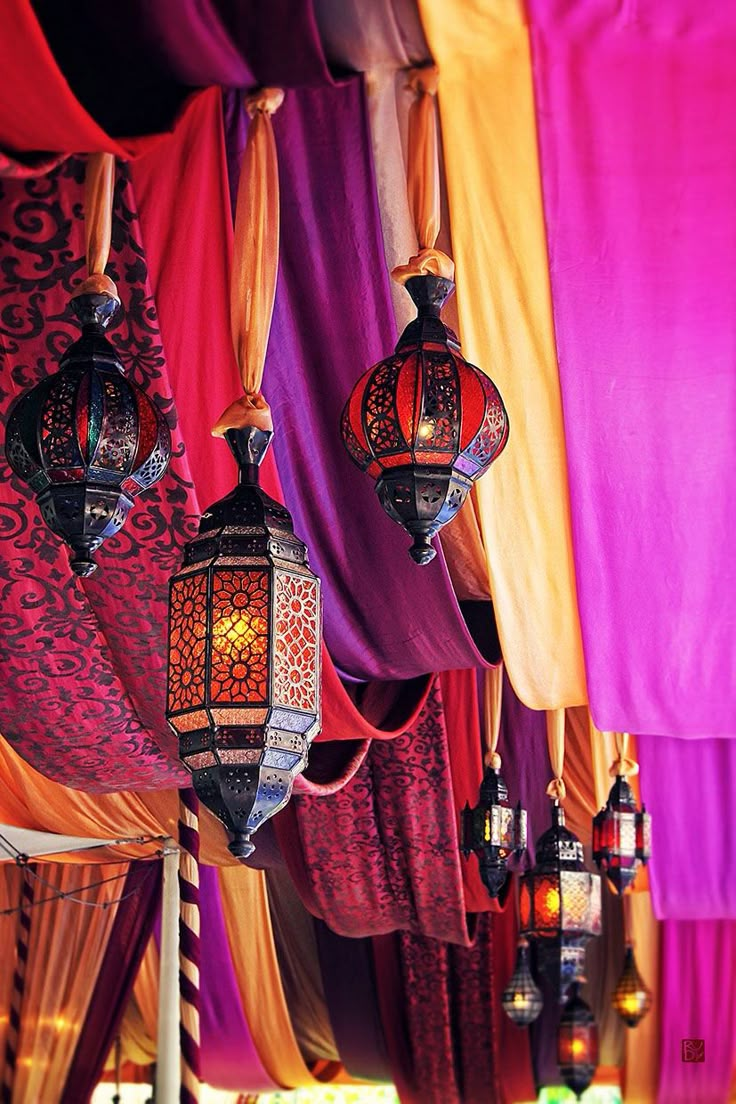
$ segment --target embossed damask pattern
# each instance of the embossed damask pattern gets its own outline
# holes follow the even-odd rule
[[[110,272],[121,292],[123,310],[109,335],[130,377],[147,390],[167,416],[173,437],[172,463],[164,480],[138,500],[122,533],[108,541],[98,556],[101,570],[83,583],[72,575],[65,549],[43,524],[36,505],[0,454],[0,677],[4,689],[0,706],[0,729],[24,757],[43,773],[89,791],[181,785],[188,777],[178,764],[176,742],[165,722],[167,580],[180,563],[182,543],[193,534],[197,514],[173,404],[130,183],[123,166],[116,185]],[[9,409],[20,393],[56,369],[59,356],[79,333],[68,309],[68,298],[85,274],[82,212],[84,161],[72,157],[43,176],[0,180],[0,420],[5,426]]]
[[[465,916],[456,815],[453,800],[445,721],[439,684],[437,679],[415,728],[389,741],[374,741],[363,763],[351,781],[335,794],[317,797],[297,796],[294,801],[308,877],[322,916],[337,934],[352,936],[376,935],[402,929],[461,944],[468,940]]]

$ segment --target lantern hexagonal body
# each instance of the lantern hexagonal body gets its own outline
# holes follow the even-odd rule
[[[167,719],[179,738],[180,757],[191,773],[197,795],[235,836],[229,850],[244,859],[254,850],[250,835],[289,800],[294,779],[306,766],[308,746],[321,727],[321,581],[310,571],[306,546],[294,535],[290,514],[258,486],[259,466],[273,433],[251,428],[227,431],[226,438],[240,465],[239,487],[203,514],[199,535],[186,546],[183,567],[171,580]]]
[[[520,939],[517,948],[517,954],[514,972],[502,995],[502,1005],[509,1018],[518,1026],[527,1026],[538,1018],[543,1006],[543,997],[533,978],[529,960],[529,945],[525,939]]]
[[[507,882],[509,857],[524,850],[527,842],[527,813],[518,803],[515,809],[509,804],[507,787],[498,770],[489,766],[485,771],[480,789],[479,802],[473,809],[467,803],[461,813],[462,829],[462,842],[461,849],[466,858],[473,852],[477,854],[481,877],[491,897],[497,899]]]
[[[580,984],[577,980],[571,985],[569,995],[561,1013],[557,1037],[557,1050],[558,1064],[563,1081],[579,1098],[589,1086],[595,1074],[599,1059],[598,1029],[593,1015],[589,1007],[580,995]]]
[[[103,331],[118,309],[117,299],[105,293],[88,293],[72,298],[72,306],[82,326],[82,335],[62,355],[59,372],[45,379],[23,395],[12,409],[6,430],[6,456],[14,472],[29,485],[36,496],[45,523],[73,549],[71,565],[76,574],[87,577],[98,567],[92,557],[103,541],[121,530],[135,497],[159,481],[167,470],[171,449],[170,432],[162,412],[141,388],[125,377],[121,361]]]
[[[636,963],[632,945],[628,944],[625,951],[624,967],[612,997],[612,1006],[629,1027],[636,1027],[651,1008],[652,1000],[652,995],[639,973]]]
[[[508,418],[497,388],[485,374],[462,358],[458,339],[440,320],[441,307],[454,289],[454,283],[441,277],[431,275],[411,277],[405,285],[418,309],[418,317],[407,326],[399,340],[394,354],[368,370],[358,381],[344,409],[341,426],[344,444],[356,465],[376,480],[376,490],[385,512],[415,538],[410,553],[417,563],[427,563],[436,555],[430,539],[458,512],[474,480],[480,478],[503,449],[508,437]]]
[[[618,893],[624,893],[633,883],[640,864],[647,864],[651,853],[651,818],[644,808],[638,811],[633,790],[624,776],[617,775],[604,808],[593,818],[593,859]]]
[[[586,871],[582,845],[575,835],[566,828],[562,808],[556,803],[553,807],[553,824],[537,841],[535,867],[520,877],[520,928],[523,935],[536,940],[540,966],[564,995],[568,987],[583,971],[586,941],[601,932],[601,895],[600,876]]]

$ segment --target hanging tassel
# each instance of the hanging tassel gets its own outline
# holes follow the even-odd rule
[[[454,263],[448,255],[434,247],[440,230],[441,204],[436,98],[439,74],[436,66],[424,66],[409,70],[407,87],[416,93],[409,115],[407,193],[420,251],[405,265],[397,266],[392,272],[392,279],[402,284],[414,276],[431,274],[454,280]]]
[[[76,290],[73,297],[91,293],[111,295],[119,304],[117,289],[111,278],[105,275],[105,268],[108,262],[111,243],[115,172],[115,159],[112,153],[96,153],[89,156],[86,169],[84,210],[86,239],[86,249],[88,276]]]
[[[284,92],[277,88],[267,88],[245,98],[245,106],[252,118],[240,173],[236,208],[231,289],[231,321],[234,347],[245,395],[230,405],[213,428],[213,436],[224,436],[227,430],[254,426],[267,431],[273,428],[270,409],[261,392],[264,366],[275,298],[280,240],[278,159],[271,117],[283,103]]]
[[[200,1052],[200,912],[199,869],[199,802],[193,790],[188,788],[179,790],[179,889],[180,893],[179,952],[181,1071],[181,1104],[198,1104],[200,1097],[201,1069]]]
[[[34,879],[23,869],[23,880],[21,894],[21,906],[18,917],[15,957],[15,965],[9,1013],[9,1020],[6,1034],[5,1053],[1,1100],[3,1104],[11,1104],[18,1056],[19,1035],[21,1026],[29,948],[31,920],[31,911],[34,900]]]

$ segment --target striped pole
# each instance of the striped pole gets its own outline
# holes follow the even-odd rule
[[[20,908],[18,919],[14,972],[5,1049],[5,1057],[1,1096],[2,1104],[11,1104],[16,1070],[27,964],[28,960],[31,917],[34,895],[34,879],[21,867],[23,877]]]
[[[193,789],[179,790],[179,842],[180,846],[179,867],[180,910],[179,915],[179,954],[181,1073],[181,1104],[198,1104],[200,1097],[200,928],[199,885],[199,803]]]

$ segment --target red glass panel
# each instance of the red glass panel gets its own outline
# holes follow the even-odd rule
[[[274,704],[311,713],[318,713],[319,693],[318,679],[321,618],[319,586],[314,578],[278,572],[275,579],[275,633]]]
[[[205,696],[205,647],[207,612],[207,577],[203,572],[174,579],[171,590],[169,636],[168,712],[177,712],[203,705]]]
[[[561,901],[559,880],[555,877],[543,877],[535,879],[534,906],[535,929],[557,929],[560,925],[560,915]]]
[[[245,704],[266,703],[268,696],[269,598],[269,573],[261,569],[219,570],[213,573],[212,608],[211,668],[210,691],[212,701]]]
[[[158,422],[151,402],[145,392],[139,390],[135,394],[138,416],[138,439],[136,452],[132,468],[134,472],[142,466],[152,453],[158,436]]]

